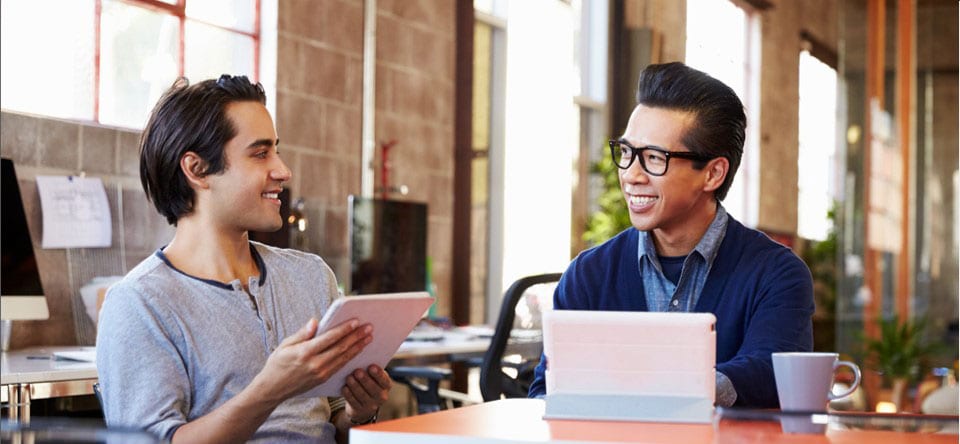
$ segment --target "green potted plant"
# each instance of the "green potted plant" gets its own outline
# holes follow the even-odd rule
[[[880,334],[878,338],[864,338],[867,367],[877,371],[883,376],[884,380],[891,388],[891,399],[897,410],[901,412],[904,401],[904,395],[909,384],[917,381],[929,364],[930,359],[937,351],[939,345],[926,342],[924,336],[926,322],[922,319],[900,321],[896,315],[891,318],[879,320]]]
[[[805,240],[799,241],[801,257],[808,267],[812,275],[815,306],[815,311],[813,316],[814,338],[814,351],[833,351],[836,347],[836,298],[838,286],[838,255],[839,247],[836,227],[837,201],[833,203],[826,216],[830,223],[830,228],[825,239],[821,241]]]
[[[590,246],[599,245],[620,232],[632,225],[629,216],[624,197],[620,188],[618,170],[608,153],[591,165],[591,173],[601,178],[603,182],[603,190],[598,198],[599,209],[589,216],[583,238]]]

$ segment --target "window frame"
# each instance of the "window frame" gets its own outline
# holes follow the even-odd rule
[[[251,32],[214,23],[199,19],[187,17],[186,12],[187,2],[200,0],[178,0],[173,4],[157,0],[116,0],[124,4],[174,16],[178,20],[177,67],[177,77],[183,77],[185,70],[185,32],[187,20],[213,27],[232,33],[250,37],[253,41],[253,82],[259,81],[260,73],[261,43],[262,34],[261,17],[261,0],[254,0],[253,31]],[[95,123],[102,124],[100,119],[101,83],[101,19],[103,8],[103,0],[94,0],[94,46],[93,111],[92,118]]]

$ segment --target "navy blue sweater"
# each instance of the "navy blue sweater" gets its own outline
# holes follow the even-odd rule
[[[731,217],[723,240],[694,311],[713,313],[717,319],[717,369],[729,378],[737,392],[736,405],[763,408],[779,407],[770,353],[781,351],[810,351],[812,347],[812,316],[814,308],[811,274],[805,264],[789,249],[771,240],[764,234],[744,226]],[[638,231],[630,227],[603,244],[583,252],[574,259],[562,277],[554,295],[554,309],[624,311],[648,311],[637,257]],[[542,358],[529,393],[532,398],[545,394],[544,363]]]

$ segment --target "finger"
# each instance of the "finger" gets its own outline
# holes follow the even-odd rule
[[[372,341],[372,326],[367,323],[362,326],[355,329],[323,349],[318,351],[318,355],[342,355],[350,352],[351,349],[356,348],[357,353],[363,349],[365,345]]]
[[[383,369],[376,365],[372,365],[368,367],[367,371],[371,378],[377,383],[379,387],[385,390],[389,390],[392,386],[393,382],[387,373]]]
[[[304,327],[287,337],[280,343],[281,347],[287,346],[307,340],[315,335],[317,327],[317,322],[316,318],[310,318]]]
[[[340,324],[322,333],[316,335],[309,345],[309,349],[314,353],[318,353],[325,349],[329,348],[351,333],[356,331],[360,324],[358,320],[354,318]]]
[[[317,373],[323,381],[338,371],[361,352],[368,343],[372,342],[372,336],[368,335],[360,334],[356,336],[357,342],[352,342],[353,336],[349,337],[349,340],[342,340],[333,347],[324,350],[316,355],[314,359],[317,366]]]
[[[367,406],[375,403],[374,399],[379,398],[379,393],[380,389],[379,385],[368,376],[365,371],[356,368],[346,379],[346,385],[354,395],[363,405]]]
[[[351,406],[353,410],[357,410],[363,408],[360,402],[353,393],[349,387],[345,385],[341,389],[341,394],[349,406]]]

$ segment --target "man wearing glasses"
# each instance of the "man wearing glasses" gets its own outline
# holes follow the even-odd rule
[[[812,350],[813,283],[807,267],[792,251],[753,229],[747,228],[727,214],[721,203],[729,189],[740,162],[745,136],[746,119],[741,101],[729,87],[706,74],[678,63],[648,66],[640,75],[636,105],[622,137],[608,142],[633,226],[601,245],[581,253],[567,268],[554,294],[554,308],[577,310],[711,312],[717,317],[717,370],[716,405],[723,406],[778,407],[778,401],[771,361],[771,352]],[[546,394],[544,375],[546,361],[542,359],[528,395],[537,398]]]

